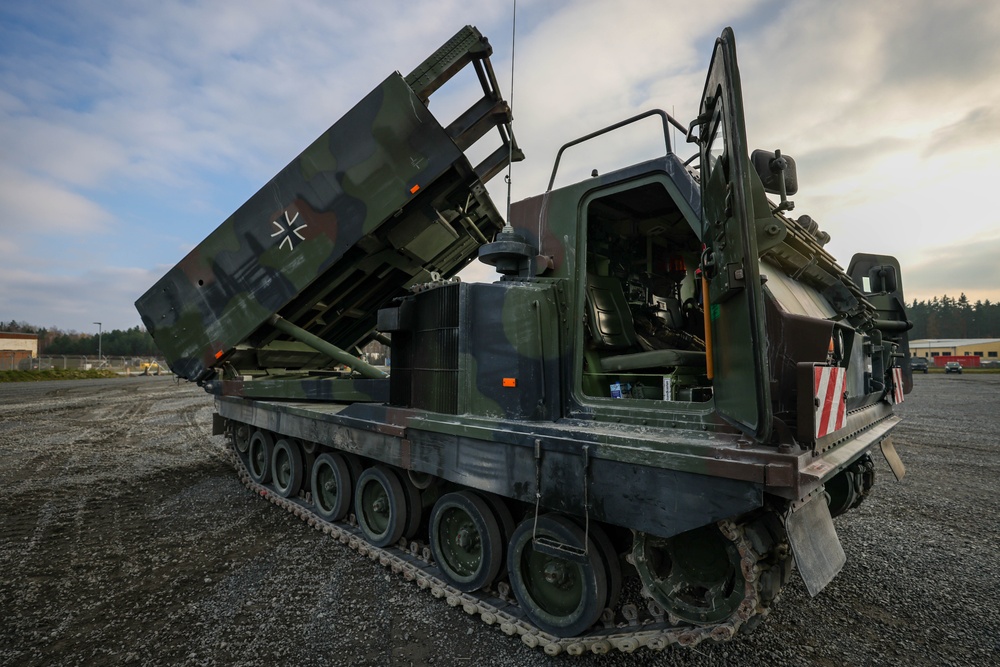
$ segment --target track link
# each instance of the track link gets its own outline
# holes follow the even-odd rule
[[[526,646],[542,649],[549,656],[561,655],[605,654],[613,650],[630,653],[643,648],[659,652],[670,646],[694,646],[703,641],[723,641],[731,639],[741,627],[753,617],[753,627],[768,613],[773,594],[763,600],[760,587],[761,575],[774,567],[775,555],[783,546],[771,544],[768,553],[757,553],[743,524],[727,521],[718,522],[723,534],[736,545],[741,557],[741,567],[745,582],[745,595],[736,612],[723,622],[707,625],[684,624],[672,619],[651,599],[644,609],[633,603],[622,604],[614,611],[606,609],[600,622],[583,635],[569,638],[556,637],[537,628],[527,619],[505,583],[498,584],[497,589],[465,593],[453,588],[439,577],[428,545],[418,540],[401,540],[397,545],[385,548],[374,547],[365,540],[352,513],[345,524],[329,522],[314,513],[306,499],[281,497],[268,487],[255,482],[234,446],[233,439],[227,435],[229,458],[243,484],[250,490],[373,561],[453,607],[461,607],[467,614],[479,617],[486,625],[495,626],[509,636],[518,636]]]

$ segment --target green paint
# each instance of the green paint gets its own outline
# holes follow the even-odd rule
[[[335,172],[338,164],[336,156],[334,156],[329,147],[329,132],[322,135],[301,153],[298,159],[302,175],[306,181],[310,181],[319,174],[326,172]]]
[[[365,343],[375,327],[378,309],[403,293],[404,285],[433,271],[449,277],[466,264],[477,249],[477,236],[491,237],[502,225],[502,218],[482,187],[469,160],[427,108],[425,97],[461,68],[447,66],[438,78],[417,77],[427,86],[414,91],[397,72],[388,77],[241,206],[181,262],[135,303],[142,319],[180,377],[201,380],[209,378],[220,363],[217,351],[232,364],[231,349],[250,340],[269,342],[275,334],[266,321],[274,313],[346,350]],[[462,32],[474,53],[489,55],[489,44],[471,27]],[[298,214],[293,225],[303,225],[301,237],[274,224],[288,211]],[[433,56],[463,66],[470,63],[461,52]],[[240,358],[249,371],[267,368],[244,353]],[[492,113],[485,122],[508,125],[509,116]],[[502,106],[498,91],[483,89]],[[466,228],[470,223],[480,230],[475,234]],[[455,220],[462,210],[464,223]]]
[[[890,335],[907,319],[877,294],[867,301],[799,223],[771,211],[761,181],[750,163],[733,37],[728,29],[718,41],[702,99],[700,137],[720,137],[727,160],[714,163],[703,144],[699,179],[665,143],[663,155],[519,202],[511,207],[512,232],[496,236],[502,219],[482,185],[499,163],[474,168],[462,151],[489,122],[510,128],[501,98],[476,104],[446,131],[425,105],[438,80],[490,46],[469,28],[455,54],[432,59],[407,79],[392,74],[250,199],[136,304],[174,369],[218,394],[219,416],[442,478],[448,483],[491,492],[626,529],[612,533],[633,536],[636,567],[661,607],[689,623],[724,622],[738,613],[745,598],[741,553],[713,522],[770,506],[779,511],[823,481],[802,473],[812,460],[793,446],[812,447],[810,377],[784,371],[826,364],[831,327],[843,328],[849,352],[840,360],[859,408],[851,414],[859,433],[891,416],[892,404],[879,393],[907,341]],[[516,564],[532,592],[534,609],[565,619],[591,600],[580,564],[529,548]],[[469,577],[484,563],[472,515],[460,508],[441,513],[445,559],[456,574]],[[357,380],[335,373],[331,359],[369,340],[376,325],[391,338],[393,378]],[[357,512],[371,532],[387,534],[396,522],[389,509],[395,490],[374,479],[361,489]],[[492,284],[430,283],[432,272],[448,279],[485,246],[482,259],[499,267],[504,278]],[[703,312],[694,269],[709,257],[716,268],[708,285],[716,375],[708,380]],[[790,285],[817,303],[825,298],[841,318],[813,316],[783,307],[777,287]],[[823,456],[827,463],[877,444],[870,430],[866,441],[849,435]],[[806,410],[770,439],[771,411],[790,412],[807,403]],[[328,508],[339,492],[324,472],[316,496]],[[292,211],[305,234],[295,238],[273,221]],[[759,266],[765,255],[772,282],[763,290]],[[612,399],[610,386],[631,384],[631,395]],[[892,258],[872,257],[875,266],[900,270]],[[493,155],[519,156],[512,141]],[[251,463],[262,469],[263,449],[252,450]],[[613,545],[612,558],[630,548],[627,542]],[[873,266],[857,265],[858,277],[868,276]],[[290,480],[279,464],[276,478]]]

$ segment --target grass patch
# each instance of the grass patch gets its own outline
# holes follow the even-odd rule
[[[38,381],[65,380],[111,378],[121,377],[115,371],[104,369],[81,370],[77,369],[49,369],[47,370],[28,370],[0,371],[0,382],[15,382]]]

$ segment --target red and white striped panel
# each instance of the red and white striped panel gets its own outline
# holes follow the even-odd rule
[[[895,405],[904,402],[904,395],[902,371],[901,367],[891,368],[893,381],[892,401]]]
[[[815,435],[817,439],[843,428],[846,424],[846,369],[838,367],[814,366],[814,375],[815,417]]]

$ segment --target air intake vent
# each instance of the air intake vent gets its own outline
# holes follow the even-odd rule
[[[419,293],[412,298],[414,303],[413,327],[409,331],[393,332],[393,352],[390,388],[390,404],[449,414],[458,413],[459,309],[461,284],[455,283]]]

